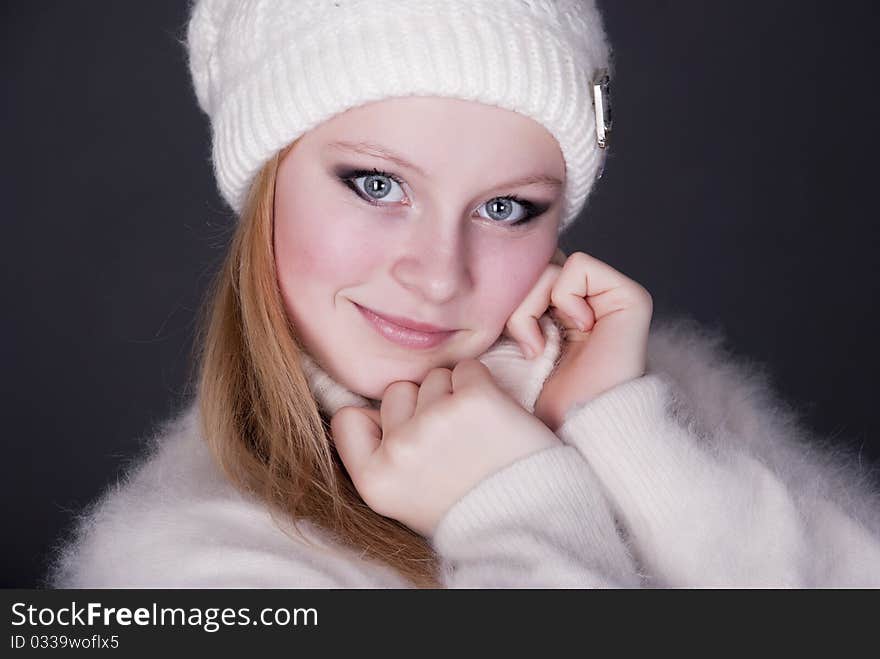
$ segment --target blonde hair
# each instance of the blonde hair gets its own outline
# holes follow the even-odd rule
[[[279,515],[292,522],[301,540],[309,542],[296,523],[306,519],[330,533],[333,538],[364,556],[390,566],[418,587],[439,587],[438,559],[427,540],[407,527],[370,509],[357,493],[336,452],[331,436],[329,420],[314,398],[301,365],[302,343],[284,310],[276,274],[273,241],[275,183],[278,164],[292,144],[268,161],[255,178],[222,266],[203,305],[196,350],[198,396],[204,437],[225,473],[238,488],[267,502],[277,524]]]

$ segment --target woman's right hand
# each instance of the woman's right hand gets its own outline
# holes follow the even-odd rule
[[[458,363],[454,369],[436,368],[430,371],[420,386],[410,381],[397,381],[386,387],[379,410],[356,407],[343,407],[331,418],[331,431],[339,454],[361,497],[377,513],[397,520],[426,537],[430,537],[446,512],[475,485],[494,472],[533,452],[562,444],[556,435],[497,386],[488,368],[477,359],[469,359]]]

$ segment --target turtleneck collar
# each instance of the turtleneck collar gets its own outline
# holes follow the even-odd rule
[[[542,354],[530,360],[524,357],[516,341],[503,335],[478,358],[491,372],[497,384],[532,414],[543,384],[555,366],[561,354],[561,328],[551,314],[545,313],[539,320],[545,339],[545,348]],[[370,399],[353,392],[334,379],[308,354],[302,353],[303,368],[311,390],[322,410],[330,416],[343,407],[350,406],[378,408],[382,401]]]

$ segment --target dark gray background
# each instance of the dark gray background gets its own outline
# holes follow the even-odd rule
[[[684,313],[725,332],[729,346],[742,358],[768,366],[780,396],[801,411],[806,425],[868,464],[880,464],[874,378],[878,363],[876,291],[878,127],[876,10],[872,2],[728,1],[603,2],[616,59],[613,149],[606,173],[577,229],[566,236],[563,248],[590,252],[645,285],[654,295],[656,317]],[[232,217],[216,193],[210,167],[209,132],[192,95],[182,47],[187,7],[184,1],[23,1],[3,3],[3,285],[3,495],[7,503],[2,586],[34,586],[45,569],[46,553],[76,512],[114,480],[154,425],[176,408],[185,392],[195,309],[228,237]]]

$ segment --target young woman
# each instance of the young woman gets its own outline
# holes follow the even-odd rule
[[[646,289],[588,253],[562,254],[557,238],[581,210],[602,164],[607,96],[594,83],[610,63],[602,21],[593,3],[570,0],[415,1],[388,6],[366,0],[196,2],[188,29],[189,62],[199,103],[212,120],[214,164],[220,190],[238,216],[237,230],[206,306],[196,398],[155,436],[148,458],[85,512],[47,578],[52,586],[461,587],[536,586],[880,586],[880,509],[874,486],[848,458],[807,445],[792,413],[781,410],[763,381],[724,355],[718,340],[691,323],[652,325],[652,298]]]

